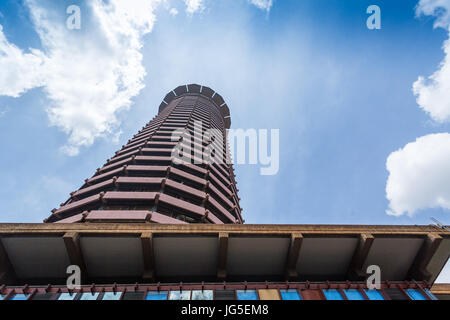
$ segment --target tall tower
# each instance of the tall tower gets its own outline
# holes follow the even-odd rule
[[[51,215],[45,222],[54,223],[97,222],[146,222],[167,224],[206,223],[220,224],[229,223],[243,223],[233,168],[227,161],[230,151],[227,143],[226,130],[230,127],[231,121],[228,107],[221,96],[208,87],[192,84],[178,87],[166,95],[159,108],[159,113],[131,139],[90,178],[86,180],[80,189],[71,193],[70,198],[57,209],[53,209]],[[202,161],[202,154],[208,148],[218,153],[222,152],[222,162]],[[193,160],[180,162],[173,155],[174,147],[181,148],[183,158]],[[221,141],[206,132],[215,131],[220,133]],[[182,130],[184,135],[174,135]]]

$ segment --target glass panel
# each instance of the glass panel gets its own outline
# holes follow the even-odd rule
[[[365,300],[363,295],[362,295],[358,289],[346,289],[344,291],[349,301],[350,300]]]
[[[168,291],[148,291],[145,300],[167,300]]]
[[[74,299],[76,295],[76,293],[71,293],[73,294],[67,293],[61,293],[59,297],[58,296],[58,300],[74,300]]]
[[[0,300],[4,300],[5,295],[0,295]]]
[[[282,299],[283,300],[302,300],[297,290],[295,289],[286,289],[288,290],[283,289],[281,290],[280,291]]]
[[[192,300],[213,300],[213,291],[211,290],[193,290],[192,293]]]
[[[365,292],[369,299],[370,300],[384,300],[384,298],[380,292],[376,290],[370,290],[366,289]]]
[[[12,295],[9,299],[10,300],[26,300],[28,297],[28,295],[22,294],[14,294],[16,295]]]
[[[258,296],[256,292],[256,290],[237,290],[237,300],[258,300]]]
[[[115,292],[117,293],[111,292],[104,292],[102,299],[103,300],[120,300],[122,293],[123,292]]]
[[[79,300],[97,300],[99,293],[100,292],[94,292],[93,294],[89,292],[87,293],[83,293],[80,298]]]
[[[419,291],[415,289],[406,289],[406,291],[409,297],[413,300],[427,300],[420,291]]]
[[[182,291],[170,291],[169,300],[190,300],[190,296],[191,292],[190,290],[184,290]]]
[[[343,300],[343,298],[339,291],[336,289],[324,289],[323,291],[327,300]]]
[[[429,297],[433,300],[438,300],[437,297],[435,297],[433,293],[428,289],[424,289],[424,290]]]

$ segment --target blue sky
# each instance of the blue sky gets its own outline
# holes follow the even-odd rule
[[[439,7],[434,0],[422,0],[422,16],[415,14],[419,0],[387,1],[289,0],[259,1],[243,0],[161,1],[149,10],[137,13],[145,20],[141,25],[130,27],[132,32],[125,45],[102,46],[105,36],[92,6],[80,1],[41,1],[21,1],[5,0],[0,3],[0,21],[6,41],[0,47],[16,47],[25,66],[20,72],[26,78],[23,83],[12,76],[0,84],[0,145],[2,152],[0,159],[2,222],[40,222],[99,167],[153,116],[166,93],[181,84],[198,83],[209,86],[221,94],[231,109],[232,128],[280,129],[280,170],[275,176],[261,176],[256,165],[235,165],[245,223],[310,224],[429,224],[431,216],[449,225],[450,192],[449,142],[446,134],[450,128],[446,110],[437,110],[435,100],[448,107],[449,95],[445,96],[446,78],[444,43],[449,37],[447,16],[441,15],[450,5]],[[90,92],[91,96],[81,97],[87,77],[100,66],[112,65],[117,61],[125,65],[118,73],[137,77],[124,84],[126,99],[114,91]],[[81,6],[82,28],[46,36],[46,28],[65,24],[65,9],[70,3]],[[375,3],[381,8],[382,30],[369,30],[366,26],[366,7]],[[441,69],[434,82],[419,84],[415,95],[412,88],[419,76],[428,77]],[[124,62],[117,54],[131,47],[131,55],[142,68]],[[69,112],[78,98],[88,111],[83,113]],[[101,122],[96,116],[105,110],[104,105],[114,105]],[[47,24],[36,20],[36,13],[48,12]],[[32,75],[37,60],[37,73],[55,73],[59,77]],[[97,102],[97,109],[90,114],[92,101]],[[20,60],[12,57],[4,67]],[[104,62],[95,58],[106,53]],[[92,76],[103,81],[101,72]],[[55,95],[60,88],[67,96]],[[414,154],[431,155],[422,159]],[[388,177],[391,188],[387,198]],[[69,62],[61,60],[67,53]]]

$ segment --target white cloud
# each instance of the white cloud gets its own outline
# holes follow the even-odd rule
[[[197,12],[200,12],[204,10],[204,0],[184,0],[184,2],[186,6],[186,12],[191,15]]]
[[[273,1],[271,0],[247,0],[251,3],[260,9],[268,11],[270,11],[271,7],[272,7]]]
[[[186,6],[186,12],[190,15],[191,15],[198,12],[202,12],[205,8],[205,3],[204,5],[205,0],[184,0],[184,2]],[[269,12],[273,4],[273,0],[247,0],[247,1],[255,6],[260,9]]]
[[[81,30],[69,30],[61,22],[61,17],[45,8],[37,0],[27,0],[27,4],[45,53],[32,49],[27,54],[8,41],[0,31],[0,67],[0,94],[16,97],[34,87],[42,86],[52,104],[46,109],[51,125],[57,126],[70,136],[63,150],[70,155],[77,155],[80,147],[92,145],[95,139],[114,132],[119,124],[116,115],[117,111],[130,108],[132,98],[136,96],[144,86],[145,69],[142,64],[142,36],[150,32],[155,22],[154,8],[161,2],[157,0],[130,0],[125,2],[120,0],[111,0],[107,2],[95,0],[88,3],[98,25],[89,25],[89,31],[83,30],[83,19]]]
[[[169,11],[170,15],[174,16],[178,15],[178,10],[175,8],[171,8]]]
[[[0,95],[6,95],[14,97],[18,97],[24,92],[32,88],[44,85],[44,76],[41,74],[43,65],[46,58],[44,54],[38,50],[33,50],[29,53],[25,53],[20,49],[14,45],[9,43],[4,34],[2,26],[0,24],[0,70],[2,70],[0,74]]]
[[[146,72],[142,64],[142,56],[143,36],[151,31],[156,19],[154,12],[159,3],[170,9],[169,0],[97,0],[87,1],[84,10],[91,10],[92,18],[84,19],[89,14],[81,12],[81,30],[68,30],[64,22],[66,18],[65,12],[56,11],[49,8],[53,3],[48,0],[26,0],[35,29],[42,43],[42,50],[33,49],[23,50],[8,41],[0,24],[0,95],[17,97],[33,88],[42,87],[49,100],[49,105],[46,109],[50,124],[59,128],[69,136],[67,144],[61,149],[69,155],[77,155],[81,147],[91,146],[97,138],[116,135],[120,123],[117,118],[117,113],[130,107],[132,100],[145,86],[143,82]],[[205,9],[204,0],[185,0],[187,14],[199,12]],[[272,4],[272,0],[247,0],[259,8],[269,11]],[[169,12],[174,15],[179,12],[173,7]]]
[[[413,91],[417,98],[417,102],[420,107],[429,114],[432,119],[439,123],[450,122],[450,39],[444,42],[443,49],[445,53],[445,58],[441,63],[439,69],[427,78],[420,76],[417,81],[413,84]],[[436,16],[436,20],[434,26],[449,29],[450,23],[450,0],[421,0],[416,9],[417,16],[424,15]]]
[[[391,153],[387,159],[386,165],[389,175],[386,187],[386,196],[389,201],[389,210],[386,212],[391,215],[398,216],[406,213],[411,216],[417,211],[421,209],[440,207],[446,209],[450,209],[450,133],[440,133],[427,135],[419,138],[414,142],[409,143],[403,148]]]
[[[420,0],[416,8],[416,16],[425,15],[438,17],[435,22],[434,27],[448,28],[450,24],[450,0]]]

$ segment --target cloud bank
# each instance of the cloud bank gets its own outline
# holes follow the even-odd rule
[[[432,134],[417,138],[415,142],[409,143],[401,149],[390,154],[387,160],[386,165],[389,175],[386,187],[386,196],[389,202],[389,208],[386,212],[390,215],[399,216],[405,214],[412,216],[419,210],[429,208],[439,208],[450,209],[450,133],[441,133],[439,134]],[[413,86],[413,91],[416,97],[418,105],[435,121],[439,123],[450,122],[450,39],[443,44],[445,56],[437,71],[427,78],[420,76]],[[420,0],[416,8],[416,16],[427,15],[436,17],[434,28],[444,28],[450,32],[450,0]]]
[[[391,215],[399,216],[406,213],[411,216],[417,211],[421,209],[442,207],[450,210],[450,133],[440,133],[427,135],[419,138],[414,142],[409,143],[404,147],[390,154],[387,160],[386,165],[389,175],[386,188],[387,199],[389,200],[389,210],[386,212]]]
[[[78,154],[81,147],[90,147],[97,138],[109,136],[117,137],[120,132],[117,112],[130,108],[133,98],[145,87],[144,80],[146,73],[142,63],[143,36],[151,32],[156,20],[155,9],[161,4],[165,5],[171,15],[175,16],[179,12],[174,8],[170,8],[169,0],[94,0],[85,2],[93,17],[90,22],[85,21],[83,11],[81,17],[81,30],[70,30],[63,22],[69,16],[64,16],[65,12],[57,12],[51,9],[52,3],[46,0],[24,0],[42,44],[42,50],[32,49],[25,51],[8,41],[0,24],[0,94],[17,98],[30,89],[42,87],[50,102],[46,110],[51,125],[57,127],[69,136],[67,143],[61,148],[67,154],[73,156]],[[184,0],[187,14],[201,12],[205,7],[204,0]],[[259,8],[269,11],[273,0],[247,0]]]
[[[413,84],[413,92],[417,99],[417,103],[424,111],[428,113],[433,120],[440,123],[450,122],[450,39],[444,42],[443,47],[445,58],[441,63],[439,69],[429,77],[420,76],[417,81]],[[416,8],[416,12],[417,16],[423,15],[427,15],[436,17],[434,28],[440,27],[450,31],[450,0],[421,0]]]
[[[0,75],[0,94],[17,97],[28,90],[37,87],[42,87],[50,101],[50,106],[46,109],[51,125],[58,127],[69,136],[68,143],[61,149],[70,155],[78,155],[80,147],[93,145],[95,139],[115,132],[119,123],[116,117],[117,111],[130,108],[133,99],[144,86],[143,80],[146,73],[142,63],[143,56],[140,52],[143,45],[142,37],[151,31],[155,21],[154,11],[160,0],[133,0],[129,1],[113,0],[107,2],[95,0],[88,3],[97,24],[90,24],[87,31],[82,28],[87,28],[82,20],[81,30],[70,30],[61,21],[61,16],[43,5],[40,1],[28,0],[26,2],[36,31],[42,43],[42,50],[31,49],[26,53],[10,43],[0,28],[0,67],[3,72]]]

